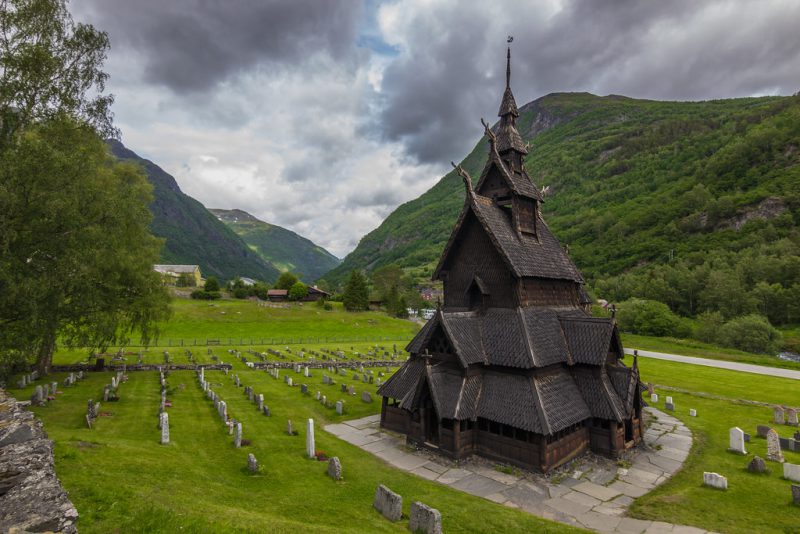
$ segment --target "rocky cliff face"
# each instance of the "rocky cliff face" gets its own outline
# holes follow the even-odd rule
[[[57,478],[54,467],[53,442],[47,438],[40,421],[35,418],[34,414],[21,408],[15,399],[0,388],[0,532],[41,532],[52,531],[70,534],[78,531],[75,525],[78,513]]]

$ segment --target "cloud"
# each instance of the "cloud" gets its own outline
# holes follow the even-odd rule
[[[800,17],[800,3],[778,0],[733,2],[724,0],[697,3],[687,0],[660,2],[575,0],[562,2],[469,2],[403,0],[382,6],[378,16],[386,41],[402,50],[397,59],[386,67],[381,84],[384,107],[372,125],[388,140],[403,142],[411,155],[424,162],[443,161],[463,156],[480,134],[479,116],[494,119],[504,83],[505,35],[514,35],[512,85],[519,105],[551,92],[588,91],[597,94],[619,94],[639,98],[674,100],[696,100],[767,94],[792,94],[800,88],[800,38],[795,26]]]
[[[111,34],[114,45],[133,49],[142,56],[144,63],[144,77],[147,82],[165,85],[176,92],[205,91],[234,76],[258,67],[273,75],[292,68],[292,63],[301,62],[310,55],[323,53],[339,61],[345,61],[351,56],[361,9],[356,0],[322,2],[311,0],[293,0],[284,2],[244,1],[211,2],[198,0],[96,0],[82,3],[78,8],[80,14]]]
[[[673,0],[664,2],[569,0],[498,1],[412,0],[317,1],[81,0],[69,4],[77,20],[88,21],[109,32],[112,47],[107,64],[110,91],[117,95],[114,111],[126,145],[174,174],[182,189],[207,206],[243,209],[266,221],[288,227],[343,257],[399,204],[420,195],[449,170],[449,160],[460,160],[482,135],[481,117],[494,121],[505,81],[506,35],[514,35],[512,86],[519,106],[550,92],[579,91],[656,99],[704,99],[765,94],[791,94],[800,89],[800,38],[794,26],[800,18],[800,2],[789,0]]]

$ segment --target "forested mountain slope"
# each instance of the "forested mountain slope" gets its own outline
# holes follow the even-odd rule
[[[153,234],[166,239],[161,255],[162,262],[169,264],[198,264],[204,277],[214,276],[226,281],[240,275],[273,283],[279,274],[276,268],[249,249],[244,241],[195,199],[183,193],[174,178],[154,163],[140,157],[118,141],[110,140],[109,145],[113,154],[121,160],[132,160],[142,165],[153,187],[154,200],[150,207],[153,217],[151,228]]]
[[[531,145],[525,167],[538,187],[549,186],[551,191],[543,207],[544,218],[590,283],[640,267],[712,251],[740,251],[789,237],[796,243],[800,211],[800,97],[765,97],[696,102],[666,102],[639,100],[618,96],[598,97],[587,93],[550,94],[520,108],[519,132]],[[342,264],[324,277],[336,285],[355,267],[371,271],[383,265],[398,264],[421,281],[430,276],[463,204],[464,192],[460,178],[452,171],[422,196],[398,207],[378,228],[366,235]],[[485,137],[461,163],[476,183],[485,161],[487,150]],[[481,130],[476,116],[476,133]]]
[[[210,211],[235,232],[261,257],[282,271],[291,271],[309,284],[339,264],[340,260],[329,252],[308,239],[282,227],[264,222],[241,210],[210,209]]]

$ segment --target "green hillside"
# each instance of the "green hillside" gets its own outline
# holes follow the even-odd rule
[[[152,162],[142,158],[117,141],[112,140],[108,142],[112,152],[119,159],[135,161],[142,165],[153,187],[154,200],[150,207],[153,217],[151,228],[154,235],[166,239],[161,255],[161,262],[168,264],[196,264],[200,266],[203,276],[215,276],[226,281],[240,275],[269,282],[276,280],[279,273],[277,269],[248,248],[241,238],[221,222],[196,200],[182,192],[174,178]]]
[[[797,225],[800,215],[800,97],[766,97],[697,102],[663,102],[581,93],[548,95],[520,108],[519,131],[532,144],[525,165],[537,186],[550,186],[550,194],[543,207],[544,217],[590,283],[606,276],[700,252],[742,250],[787,238],[798,244]],[[365,236],[341,265],[326,275],[326,280],[338,285],[353,268],[372,270],[383,265],[398,264],[419,280],[429,278],[463,204],[464,193],[461,180],[452,171],[422,196],[397,208],[377,229]],[[483,138],[461,164],[476,182],[486,160],[487,144]],[[476,117],[476,133],[481,128]]]
[[[210,209],[209,210],[244,240],[250,248],[266,261],[282,271],[291,271],[307,282],[313,282],[340,263],[340,260],[323,248],[290,230],[264,222],[241,210]]]

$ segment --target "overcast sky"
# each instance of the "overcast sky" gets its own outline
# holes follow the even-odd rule
[[[266,221],[290,228],[343,257],[398,205],[421,194],[449,170],[449,161],[463,158],[482,134],[479,117],[495,118],[504,83],[506,35],[512,35],[512,87],[519,105],[551,92],[578,91],[653,99],[689,100],[796,93],[800,88],[800,2],[793,0],[709,1],[683,0],[532,0],[515,2],[446,0],[343,1],[323,0],[72,0],[70,7],[77,21],[88,22],[109,33],[112,47],[105,69],[112,75],[107,89],[116,95],[115,116],[124,144],[175,176],[182,190],[211,208],[240,208]]]

